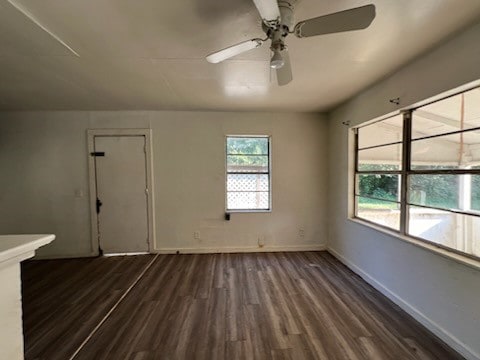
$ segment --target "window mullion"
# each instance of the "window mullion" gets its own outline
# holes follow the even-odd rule
[[[407,203],[408,201],[408,176],[411,166],[411,136],[412,118],[412,114],[411,110],[403,112],[404,121],[403,128],[402,156],[401,188],[401,197],[400,202],[401,202],[400,225],[400,233],[406,236],[408,228],[408,218],[409,220]]]
[[[358,215],[358,201],[357,197],[358,177],[358,160],[359,156],[358,151],[358,128],[354,128],[354,151],[355,155],[354,160],[354,181],[353,192],[354,196],[353,213],[355,217]]]

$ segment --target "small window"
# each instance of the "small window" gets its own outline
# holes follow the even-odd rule
[[[270,138],[266,136],[227,136],[226,141],[226,207],[227,211],[265,211],[270,210],[271,206],[270,181]]]

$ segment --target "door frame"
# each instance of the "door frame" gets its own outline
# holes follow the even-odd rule
[[[150,253],[154,252],[156,242],[154,220],[154,195],[153,176],[152,139],[152,133],[151,129],[143,129],[87,129],[88,160],[89,180],[89,191],[91,227],[91,239],[92,253],[97,256],[99,255],[98,215],[96,212],[96,203],[97,193],[96,178],[95,157],[90,154],[95,151],[94,140],[96,136],[108,137],[123,136],[145,136],[146,171],[147,193],[147,211],[148,233],[148,248]]]

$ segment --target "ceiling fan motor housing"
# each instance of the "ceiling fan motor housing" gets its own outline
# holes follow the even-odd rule
[[[284,40],[288,35],[291,27],[293,29],[294,21],[293,10],[294,10],[292,1],[288,1],[280,0],[278,3],[280,14],[280,19],[275,24],[267,23],[263,23],[262,27],[267,36],[271,41],[271,50],[275,52],[276,51],[283,51],[286,47]]]

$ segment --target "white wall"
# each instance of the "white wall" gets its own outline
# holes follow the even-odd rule
[[[400,97],[403,107],[480,78],[480,24],[477,24],[451,40],[408,65],[389,77],[358,95],[329,114],[329,245],[329,249],[359,274],[409,312],[452,346],[471,359],[480,358],[480,309],[478,301],[480,297],[480,271],[358,223],[348,220],[348,201],[352,195],[349,188],[348,129],[342,122],[348,121],[355,125],[393,111],[398,107],[388,102],[390,98]]]
[[[194,112],[8,112],[0,113],[0,204],[0,233],[55,233],[57,240],[37,252],[42,257],[89,256],[95,251],[91,248],[88,194],[87,145],[86,130],[96,128],[152,128],[153,140],[155,203],[156,250],[171,251],[258,250],[258,236],[266,237],[264,250],[285,248],[310,249],[320,248],[326,244],[327,123],[325,117],[319,114]],[[225,134],[268,134],[272,136],[272,175],[273,209],[272,213],[233,214],[230,222],[224,221],[225,171],[224,138]],[[193,231],[199,231],[201,240],[194,240]],[[299,228],[305,229],[305,237],[299,237]]]
[[[23,352],[24,345],[23,341],[21,289],[21,269],[18,260],[7,265],[4,263],[0,264],[0,282],[2,285],[2,291],[0,295],[0,318],[2,319],[0,323],[0,359],[4,359],[19,360],[24,359]]]

